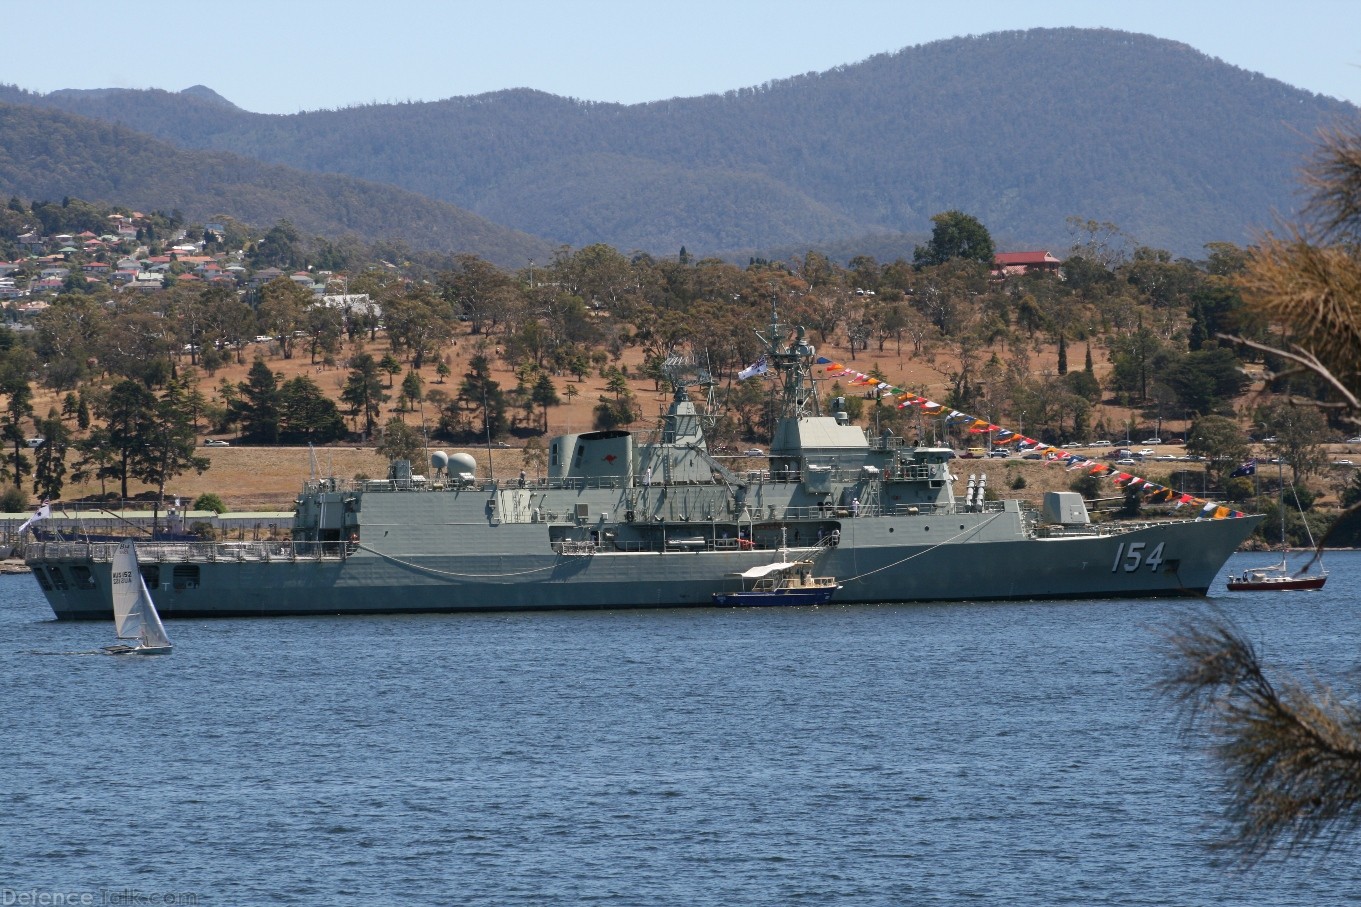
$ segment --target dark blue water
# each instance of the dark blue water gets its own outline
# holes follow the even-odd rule
[[[679,904],[1323,905],[1353,903],[1361,890],[1356,848],[1243,872],[1207,849],[1221,804],[1214,765],[1178,735],[1178,724],[1150,687],[1163,665],[1155,630],[1204,603],[1098,601],[1058,603],[170,622],[176,654],[161,659],[31,655],[91,649],[110,641],[111,626],[55,623],[30,577],[0,578],[0,892],[195,894],[200,904]],[[1273,664],[1339,678],[1361,663],[1356,605],[1361,553],[1330,556],[1330,588],[1320,593],[1229,595],[1220,584],[1213,598],[1259,641]]]

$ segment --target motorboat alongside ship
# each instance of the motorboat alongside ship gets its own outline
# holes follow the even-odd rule
[[[828,603],[839,588],[834,577],[812,575],[813,562],[809,560],[795,561],[780,561],[751,568],[734,576],[743,581],[744,587],[738,591],[713,594],[714,605],[729,607],[818,605]]]
[[[666,366],[675,396],[651,437],[615,429],[562,435],[549,441],[546,478],[504,481],[479,474],[474,456],[433,452],[429,479],[397,460],[384,480],[354,481],[312,474],[298,497],[289,539],[248,543],[142,543],[140,569],[161,616],[180,617],[706,606],[731,588],[731,577],[768,564],[785,542],[795,551],[823,543],[818,570],[837,579],[837,603],[1203,595],[1231,553],[1262,518],[1091,522],[1080,494],[1050,493],[1039,513],[1015,499],[987,500],[985,475],[969,475],[962,497],[957,497],[954,451],[942,446],[911,446],[898,436],[868,434],[837,407],[823,415],[813,374],[814,350],[801,329],[786,332],[772,315],[764,367],[777,383],[780,413],[765,463],[728,466],[709,452],[704,434],[713,417],[713,376],[690,360],[672,359]],[[24,557],[58,619],[108,619],[115,543],[48,541],[29,544]]]

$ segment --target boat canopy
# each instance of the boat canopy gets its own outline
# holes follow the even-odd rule
[[[755,579],[764,577],[773,573],[782,572],[789,569],[804,566],[811,566],[812,561],[799,561],[797,562],[778,562],[757,566],[735,575],[748,579]]]

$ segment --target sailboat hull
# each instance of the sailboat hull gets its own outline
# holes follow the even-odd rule
[[[1315,590],[1323,588],[1327,579],[1327,574],[1309,577],[1290,577],[1232,578],[1227,584],[1228,591],[1274,591]]]
[[[101,653],[108,655],[166,655],[171,654],[173,646],[144,646],[110,645],[102,648]]]

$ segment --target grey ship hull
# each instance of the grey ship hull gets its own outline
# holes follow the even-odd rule
[[[143,571],[154,566],[156,607],[164,618],[707,606],[714,592],[733,591],[730,575],[772,560],[775,551],[704,548],[697,550],[558,552],[549,549],[546,525],[452,526],[448,538],[465,540],[459,552],[385,548],[382,537],[354,546],[333,545],[311,554],[275,544],[202,553],[182,546],[142,547]],[[1022,537],[1019,509],[988,513],[886,516],[838,521],[841,543],[817,553],[818,573],[835,576],[843,586],[833,602],[854,603],[1203,595],[1230,554],[1259,520],[1151,522],[1118,533]],[[58,619],[111,619],[106,590],[112,545],[47,545],[28,558]],[[77,583],[74,569],[89,571]],[[483,545],[465,541],[480,535]]]

